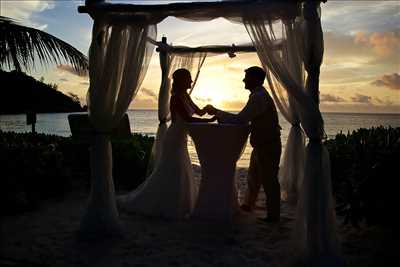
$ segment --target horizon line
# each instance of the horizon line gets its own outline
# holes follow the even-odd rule
[[[400,115],[400,112],[397,113],[393,112],[363,112],[357,111],[359,112],[345,111],[321,111],[321,113],[326,113],[345,114],[373,114],[392,115]],[[149,108],[130,108],[126,111],[137,111],[135,110],[144,111],[156,111],[159,109],[153,108],[155,109]],[[223,109],[226,111],[235,112],[239,111],[241,110],[231,109]],[[279,110],[278,113],[281,113]]]

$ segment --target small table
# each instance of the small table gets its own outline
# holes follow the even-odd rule
[[[193,217],[204,219],[208,219],[222,221],[231,221],[235,212],[238,208],[238,201],[235,177],[236,163],[243,151],[246,143],[249,132],[249,125],[224,124],[192,123],[188,126],[189,134],[193,139],[201,166],[201,176],[202,174],[197,202],[193,213]]]

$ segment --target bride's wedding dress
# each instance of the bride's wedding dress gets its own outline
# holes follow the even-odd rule
[[[181,219],[186,217],[192,212],[194,205],[196,193],[194,186],[193,176],[193,171],[187,148],[187,135],[186,122],[177,114],[175,121],[171,123],[165,135],[161,155],[150,176],[136,189],[126,195],[117,198],[118,205],[122,210],[146,215],[176,219]]]

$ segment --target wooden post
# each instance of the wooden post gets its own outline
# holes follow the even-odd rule
[[[162,75],[159,97],[162,92],[163,94],[162,89],[168,81],[168,70],[164,68],[161,62],[163,59],[167,61],[168,53],[165,49],[160,49],[159,55],[160,59],[160,64]],[[167,37],[163,36],[161,40],[162,43],[166,45],[167,45]],[[158,105],[158,110],[160,110],[161,106],[161,104],[159,100]],[[158,119],[161,120],[161,118]],[[160,100],[160,96],[159,99]]]
[[[105,3],[105,0],[85,0],[85,5],[88,6],[92,5]]]
[[[36,113],[33,111],[27,111],[26,114],[26,121],[27,125],[31,125],[32,127],[32,133],[36,133],[35,127],[36,121]]]
[[[159,124],[157,132],[157,138],[160,138],[161,131],[160,130],[161,127],[166,127],[166,114],[164,114],[164,110],[165,98],[168,97],[168,90],[163,89],[168,85],[168,77],[169,71],[166,67],[165,63],[168,59],[168,51],[164,48],[167,44],[167,39],[164,35],[161,40],[163,46],[158,50],[159,54],[161,73],[161,80],[158,97],[158,116]],[[159,150],[160,150],[159,146],[160,142],[156,140],[153,145],[151,157],[150,157],[147,169],[147,175],[151,174],[155,165],[159,156]]]
[[[304,37],[308,43],[307,51],[304,52],[307,56],[307,64],[305,64],[305,68],[307,72],[306,89],[308,94],[312,96],[312,98],[318,106],[320,102],[319,97],[319,86],[320,66],[322,62],[324,49],[323,34],[320,16],[318,11],[320,7],[320,2],[318,1],[308,0],[304,2],[303,10],[306,26],[306,30],[304,34]]]

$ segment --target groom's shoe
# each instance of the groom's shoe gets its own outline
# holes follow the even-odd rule
[[[256,219],[259,220],[257,221],[264,223],[277,223],[281,220],[280,219],[278,216],[277,218],[271,217],[261,217]]]

